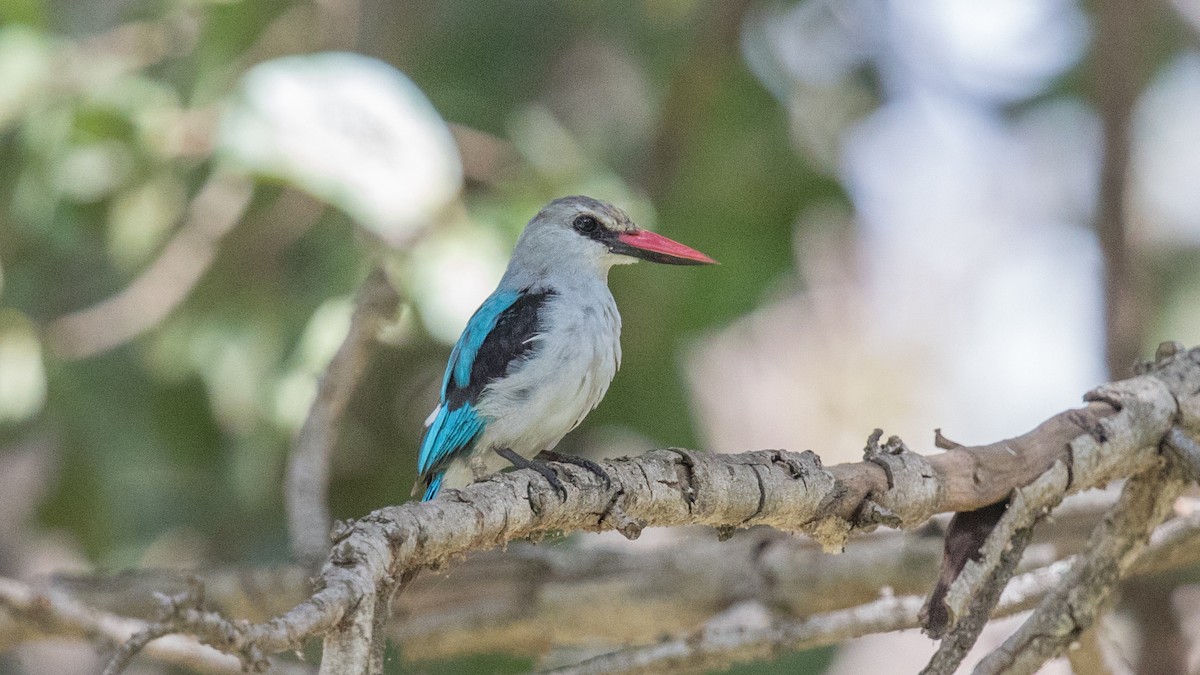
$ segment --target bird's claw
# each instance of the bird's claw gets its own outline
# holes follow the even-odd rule
[[[530,461],[527,465],[519,468],[528,468],[535,471],[545,478],[558,494],[561,501],[565,502],[567,499],[567,492],[565,487],[552,468],[542,462]]]
[[[530,469],[540,474],[555,490],[564,503],[567,499],[567,492],[564,485],[552,468],[542,462],[527,459],[507,448],[496,448],[495,452],[503,458],[507,460],[517,469]]]
[[[612,484],[611,478],[605,470],[598,464],[588,459],[547,450],[539,455],[549,461],[572,464],[581,467],[597,476],[603,482],[606,489],[611,488]]]

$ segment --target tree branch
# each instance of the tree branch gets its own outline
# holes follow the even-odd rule
[[[224,171],[216,171],[205,183],[189,204],[185,219],[176,233],[164,247],[159,257],[123,290],[91,306],[55,319],[48,328],[48,340],[57,355],[70,359],[84,358],[112,349],[144,333],[165,319],[191,292],[215,259],[220,241],[240,222],[251,200],[254,185],[249,178]]]
[[[491,477],[460,491],[450,490],[434,501],[383,508],[342,529],[319,578],[319,589],[311,598],[279,617],[263,624],[235,624],[213,613],[190,609],[179,618],[177,629],[242,657],[296,649],[310,636],[326,635],[327,672],[371,672],[370,649],[343,650],[353,640],[375,643],[394,581],[407,571],[444,564],[465,553],[554,532],[597,531],[624,526],[631,535],[645,526],[707,525],[725,529],[766,525],[785,531],[807,533],[829,550],[840,550],[851,532],[870,530],[881,524],[911,528],[939,512],[977,509],[1004,499],[1015,488],[1028,484],[1058,461],[1070,469],[1065,492],[1074,492],[1161,466],[1158,446],[1173,425],[1189,430],[1200,429],[1200,349],[1166,355],[1148,374],[1102,387],[1088,395],[1089,406],[1057,415],[1024,436],[988,446],[958,448],[929,458],[913,454],[897,442],[867,450],[867,461],[825,468],[812,452],[757,451],[739,455],[705,455],[678,449],[653,451],[641,457],[604,463],[612,485],[604,485],[593,473],[571,465],[554,465],[567,489],[565,500],[534,471],[518,471]],[[334,671],[333,655],[355,659],[338,661]]]
[[[776,657],[781,653],[837,644],[846,640],[872,634],[920,627],[921,597],[911,595],[883,598],[855,607],[822,613],[796,620],[776,620],[765,626],[740,625],[717,618],[700,630],[678,638],[597,656],[575,665],[543,671],[557,675],[581,675],[588,673],[684,672],[703,669],[719,670],[735,662]],[[1068,558],[1013,577],[1001,594],[992,616],[1003,617],[1029,610],[1064,582],[1076,559]],[[1136,574],[1153,574],[1195,563],[1182,560],[1178,553],[1191,549],[1193,539],[1200,538],[1200,514],[1172,521],[1157,530],[1148,548],[1132,569]]]
[[[855,608],[879,601],[880,588],[893,589],[897,596],[919,595],[932,581],[940,550],[936,537],[880,533],[859,539],[837,560],[824,556],[805,540],[760,527],[723,542],[686,533],[679,545],[653,548],[605,546],[571,547],[514,546],[504,553],[481,553],[454,567],[447,578],[426,575],[402,597],[396,611],[404,618],[389,625],[389,638],[402,642],[405,659],[430,659],[496,651],[538,656],[552,646],[591,645],[639,645],[653,635],[687,635],[677,641],[694,643],[700,638],[693,628],[715,614],[733,615],[737,607],[768,606],[786,616],[837,615],[846,609],[869,617],[880,610]],[[1003,592],[995,617],[1032,608],[1041,599],[1041,589],[1053,587],[1071,567],[1071,560],[1055,560],[1083,547],[1073,532],[1096,519],[1096,505],[1110,507],[1114,501],[1094,499],[1094,492],[1068,499],[1039,530],[1039,536],[1054,544],[1034,544],[1021,561],[1033,571],[1015,576]],[[181,572],[140,570],[111,577],[56,577],[44,594],[113,612],[150,614],[151,594],[175,594],[187,584]],[[232,616],[254,616],[309,592],[304,571],[294,568],[212,573],[205,578],[206,601]],[[1131,573],[1153,576],[1195,565],[1200,559],[1200,510],[1161,525]],[[747,633],[741,646],[731,642],[728,655],[709,646],[703,653],[715,663],[735,662],[739,655],[762,655],[829,644],[842,639],[814,634],[813,641],[776,645],[777,634],[763,631],[756,635],[764,644],[751,646],[756,637]],[[30,636],[15,635],[0,611],[0,650]],[[154,650],[182,638],[168,637],[150,644],[146,654],[174,664]],[[44,634],[82,635],[37,622]],[[915,613],[891,629],[917,627]],[[784,618],[771,626],[802,624],[808,620]],[[240,670],[237,659],[224,656],[231,670]],[[619,623],[606,619],[618,613],[627,618]],[[851,638],[872,631],[853,628]],[[718,556],[726,564],[710,565]]]
[[[61,636],[79,636],[104,646],[121,645],[148,628],[148,624],[139,620],[126,618],[87,606],[52,590],[41,591],[12,579],[0,578],[0,618],[5,614],[26,619],[20,624],[28,633]],[[161,638],[145,648],[148,655],[162,662],[213,672],[240,672],[241,665],[238,659],[199,643],[193,638],[178,635]]]
[[[1186,485],[1183,470],[1174,462],[1161,461],[1159,465],[1128,480],[1118,503],[1096,529],[1091,539],[1088,552],[1079,557],[1059,587],[1045,598],[1031,617],[999,648],[983,659],[974,670],[977,675],[1005,673],[1032,673],[1048,660],[1060,655],[1094,623],[1116,584],[1144,549],[1154,528],[1165,516]]]
[[[708,529],[684,529],[653,546],[639,546],[591,536],[585,546],[541,546],[520,542],[501,551],[478,552],[439,575],[425,573],[394,604],[387,637],[402,644],[406,659],[437,659],[470,653],[499,652],[538,656],[553,648],[606,645],[612,648],[638,644],[649,636],[686,633],[713,616],[738,605],[761,604],[788,616],[799,617],[853,607],[877,600],[882,587],[896,595],[921,594],[931,586],[941,552],[940,526],[932,523],[911,535],[887,530],[859,537],[837,558],[824,555],[810,540],[763,527],[742,531],[722,542]],[[302,567],[212,570],[202,575],[207,605],[227,617],[257,621],[285,611],[311,594],[309,575]],[[187,588],[189,572],[143,569],[106,576],[56,576],[47,581],[49,590],[115,614],[152,619],[158,606],[157,595],[176,595]],[[1055,511],[1053,520],[1038,528],[1038,540],[1022,560],[1020,573],[1080,551],[1093,525],[1118,495],[1105,491],[1075,495]],[[1180,544],[1179,561],[1200,560],[1200,535],[1194,545]],[[0,651],[19,637],[0,620]],[[616,613],[627,617],[619,623],[607,619]]]
[[[348,333],[321,378],[316,396],[296,440],[289,458],[285,488],[285,499],[293,555],[303,564],[316,567],[329,552],[329,534],[332,522],[326,497],[330,461],[342,417],[358,382],[369,363],[379,331],[396,313],[400,298],[379,267],[371,271],[358,290]]]
[[[949,675],[955,672],[982,632],[1032,537],[1034,525],[1041,521],[1061,499],[1068,477],[1066,469],[1060,462],[1032,484],[1015,491],[1013,497],[1001,504],[1007,507],[973,558],[962,566],[944,598],[937,598],[937,588],[922,610],[922,619],[929,619],[929,608],[937,606],[945,612],[943,630],[950,626],[950,634],[944,637],[930,662],[922,672],[926,675]],[[928,621],[923,621],[927,633],[931,633]]]

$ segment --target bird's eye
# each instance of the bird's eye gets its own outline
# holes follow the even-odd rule
[[[576,230],[582,234],[589,236],[595,235],[600,232],[602,228],[598,220],[593,216],[584,214],[579,216],[574,220],[573,225]]]

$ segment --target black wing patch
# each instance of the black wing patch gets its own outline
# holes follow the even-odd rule
[[[512,365],[529,357],[538,344],[529,340],[540,332],[540,310],[555,293],[550,290],[539,292],[525,292],[510,306],[500,314],[494,327],[481,344],[474,358],[468,383],[460,388],[451,380],[446,392],[446,404],[451,411],[467,403],[476,401],[485,387],[493,381],[504,377]]]

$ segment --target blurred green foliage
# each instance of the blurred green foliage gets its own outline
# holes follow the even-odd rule
[[[40,411],[0,427],[3,441],[50,437],[57,451],[52,493],[40,506],[40,526],[69,532],[96,565],[115,568],[157,559],[158,543],[184,538],[204,563],[281,560],[286,556],[280,481],[292,428],[277,411],[281,386],[312,369],[301,352],[305,332],[320,306],[351,294],[381,245],[358,232],[346,216],[277,183],[262,183],[195,288],[158,324],[111,350],[81,358],[66,358],[53,345],[55,321],[121,293],[155,261],[186,219],[190,203],[219,168],[210,151],[218,106],[234,92],[239,74],[262,59],[289,53],[346,48],[386,60],[414,79],[446,120],[515,143],[517,161],[494,180],[470,181],[463,197],[467,212],[510,244],[540,204],[562,194],[591,191],[641,210],[657,229],[715,255],[725,265],[707,271],[639,267],[615,271],[612,284],[625,318],[625,363],[604,404],[566,444],[581,452],[590,430],[611,424],[634,430],[657,444],[690,445],[697,441],[679,371],[679,350],[699,334],[752,309],[791,267],[794,217],[804,202],[838,195],[835,184],[816,177],[789,146],[785,115],[740,63],[735,26],[718,46],[707,43],[727,13],[720,7],[681,2],[363,3],[357,39],[338,42],[321,7],[303,2],[54,3],[10,0],[0,3],[0,67],[20,94],[0,99],[0,259],[2,307],[30,321],[39,334],[48,394]],[[421,334],[419,321],[407,338],[380,354],[354,401],[339,447],[331,498],[336,516],[347,517],[406,499],[421,422],[432,404],[448,346]],[[582,43],[597,43],[620,54],[648,95],[649,122],[621,140],[575,130],[556,102],[554,87],[570,86],[571,74],[555,65]],[[521,144],[544,133],[567,134],[576,157],[562,167],[539,164]]]

